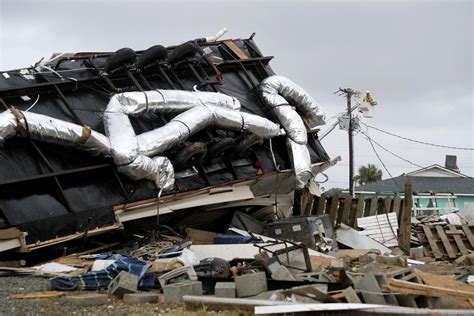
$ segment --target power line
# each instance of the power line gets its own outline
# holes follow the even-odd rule
[[[371,138],[368,137],[367,139],[369,142],[372,148],[372,149],[376,155],[378,159],[387,173],[388,173],[391,178],[400,189],[401,190],[403,190],[399,183],[396,181],[388,169],[385,164],[380,157],[373,144]]]
[[[381,148],[387,152],[400,159],[410,164],[420,168],[424,168],[424,167],[415,163],[411,162],[411,161],[400,156],[394,153],[378,143],[370,137],[367,133],[363,132],[361,132],[362,134],[368,138],[372,142],[376,145]]]
[[[371,126],[361,122],[361,124],[363,124],[369,128],[371,128],[383,133],[392,136],[409,141],[413,142],[430,146],[444,148],[462,150],[466,150],[473,151],[474,149],[474,148],[466,147],[459,147],[443,145],[425,142],[417,140],[402,136],[398,135],[392,133],[378,128],[373,126]]]

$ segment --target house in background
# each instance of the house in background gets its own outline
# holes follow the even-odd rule
[[[414,204],[413,208],[416,213],[437,213],[441,215],[449,211],[456,210],[463,211],[466,203],[474,203],[474,178],[468,176],[461,173],[457,165],[457,157],[448,155],[447,154],[444,167],[436,164],[396,177],[362,185],[355,188],[355,193],[369,196],[377,194],[379,196],[392,196],[396,194],[403,196],[405,182],[410,179],[413,190],[413,200]]]

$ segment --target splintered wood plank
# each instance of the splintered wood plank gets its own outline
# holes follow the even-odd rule
[[[472,249],[474,249],[474,238],[471,232],[469,227],[466,225],[462,225],[462,228],[467,238],[468,239]]]
[[[364,213],[365,203],[365,198],[363,195],[359,195],[358,199],[357,200],[356,212],[355,212],[354,216],[351,216],[350,221],[350,226],[355,228],[357,226],[357,222],[356,219],[358,218],[362,218]]]
[[[339,205],[337,211],[336,223],[336,227],[339,227],[341,223],[342,219],[343,212],[344,208],[345,200],[344,198],[340,198],[339,201]]]
[[[422,228],[428,242],[431,248],[433,254],[436,259],[440,259],[442,258],[442,254],[439,248],[438,247],[437,242],[433,235],[429,226],[425,225],[421,225]]]
[[[397,195],[393,200],[392,209],[391,211],[395,212],[397,214],[397,218],[399,218],[400,214],[401,199],[400,196]]]
[[[387,196],[387,197],[384,198],[384,206],[387,213],[392,212],[392,201],[393,201],[392,197]]]
[[[352,204],[352,197],[350,194],[346,194],[344,200],[344,206],[342,212],[341,222],[352,227],[353,226],[349,225],[349,220],[351,212]]]
[[[234,41],[230,40],[226,41],[224,41],[224,43],[239,59],[244,60],[249,58],[235,43]]]
[[[377,195],[374,195],[371,200],[368,214],[365,215],[367,216],[371,216],[376,215],[378,202],[378,198]]]
[[[330,222],[331,222],[334,228],[336,225],[336,221],[337,211],[339,203],[339,195],[336,193],[332,198],[330,202],[329,213]],[[327,209],[326,212],[328,212]]]
[[[452,234],[453,238],[462,255],[467,255],[468,253],[468,251],[463,242],[460,235],[458,234]],[[451,229],[447,231],[444,232],[447,234],[454,231],[457,232],[459,232],[459,230],[456,230],[456,226],[454,225],[449,225],[447,226]],[[461,231],[460,231],[461,233],[463,232]]]
[[[455,252],[446,235],[443,228],[439,225],[436,225],[436,230],[438,235],[441,239],[443,246],[444,244],[444,248],[445,248],[449,258],[452,259],[457,257]]]
[[[319,215],[323,215],[324,213],[325,208],[326,204],[326,196],[324,192],[320,197],[318,201],[318,203],[315,203],[316,209],[315,213],[313,210],[313,213],[318,216]]]

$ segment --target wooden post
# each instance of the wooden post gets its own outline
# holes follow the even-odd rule
[[[403,207],[401,211],[400,221],[399,236],[399,246],[405,253],[409,254],[410,250],[411,221],[411,215],[413,202],[412,195],[412,185],[410,180],[408,179],[405,184],[405,196],[403,202]]]

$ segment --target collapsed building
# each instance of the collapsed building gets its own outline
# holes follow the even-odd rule
[[[221,221],[230,220],[235,211],[244,210],[263,220],[282,218],[290,215],[296,192],[317,190],[316,175],[335,164],[338,159],[331,159],[318,140],[318,127],[326,122],[321,108],[306,91],[289,79],[275,74],[269,64],[272,58],[261,53],[253,39],[218,40],[218,36],[193,40],[177,46],[165,47],[156,45],[142,52],[124,48],[112,53],[86,53],[60,54],[27,68],[1,72],[0,81],[0,226],[0,250],[28,251],[74,239],[82,238],[118,229],[133,231],[153,230],[157,224],[199,228],[219,226]]]

